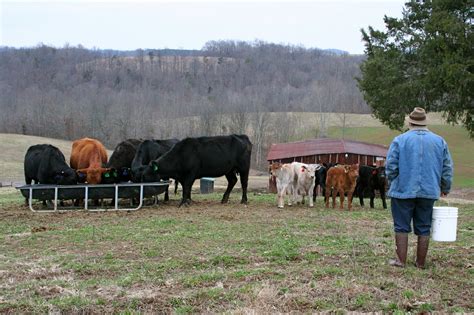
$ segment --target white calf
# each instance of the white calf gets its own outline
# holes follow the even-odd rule
[[[278,195],[278,208],[284,208],[284,197],[287,192],[291,196],[293,187],[294,175],[293,168],[291,164],[284,164],[277,162],[271,164],[269,168],[271,175],[275,176],[276,180],[277,189]],[[290,196],[288,199],[288,205],[292,205]]]
[[[298,196],[302,196],[302,203],[304,204],[305,200],[305,196],[308,196],[309,202],[309,206],[312,207],[314,206],[313,201],[313,194],[315,183],[315,172],[322,166],[318,164],[306,164],[298,162],[291,163],[293,170],[294,175],[293,186],[293,198],[296,203]]]

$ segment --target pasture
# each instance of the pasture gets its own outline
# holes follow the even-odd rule
[[[0,313],[86,312],[91,313],[144,312],[189,313],[193,312],[266,313],[284,312],[347,311],[421,312],[428,311],[453,312],[474,312],[473,258],[474,204],[459,205],[458,240],[452,244],[431,242],[427,270],[419,270],[410,263],[406,269],[392,268],[385,263],[394,253],[392,223],[389,211],[383,210],[377,198],[375,210],[361,209],[356,201],[352,212],[324,208],[320,197],[313,209],[300,205],[277,210],[274,194],[249,193],[249,206],[240,205],[239,190],[232,192],[229,205],[219,204],[223,192],[207,195],[193,194],[193,206],[177,208],[178,197],[173,197],[169,204],[147,208],[131,213],[96,213],[74,212],[55,214],[34,214],[29,211],[17,191],[2,189],[0,197]],[[415,239],[410,237],[409,262],[413,262]]]

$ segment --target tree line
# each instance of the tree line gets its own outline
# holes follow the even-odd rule
[[[254,145],[254,167],[264,167],[267,148],[272,142],[288,142],[293,121],[291,115],[275,116],[270,112],[318,112],[369,113],[370,109],[359,92],[355,78],[360,72],[359,67],[364,57],[287,45],[280,45],[263,42],[210,41],[200,51],[158,50],[140,50],[124,52],[109,50],[91,50],[78,46],[51,47],[41,44],[33,48],[0,48],[0,132],[17,133],[73,140],[85,136],[97,138],[110,148],[126,138],[162,138],[226,134],[233,133],[248,133]],[[324,136],[326,125],[322,121],[316,122]]]

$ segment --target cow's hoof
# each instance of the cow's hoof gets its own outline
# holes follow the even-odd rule
[[[285,207],[283,206],[277,206],[278,208],[283,209]]]
[[[186,207],[191,205],[191,200],[183,200],[185,201],[181,201],[181,202],[178,206],[178,208],[182,206],[185,206]]]

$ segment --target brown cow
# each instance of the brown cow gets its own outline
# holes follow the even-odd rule
[[[346,192],[348,196],[348,209],[350,210],[352,206],[352,195],[354,191],[358,174],[359,164],[354,164],[352,165],[340,165],[330,168],[327,173],[326,184],[326,191],[325,195],[326,199],[326,208],[330,207],[329,206],[329,196],[332,189],[332,208],[335,208],[336,198],[338,192],[340,196],[340,209],[343,209],[344,197]]]
[[[100,184],[102,176],[102,174],[109,170],[101,166],[106,165],[108,156],[105,148],[102,143],[95,139],[87,138],[83,138],[73,142],[70,162],[70,166],[75,169],[80,179],[85,177],[85,181],[90,184]]]

